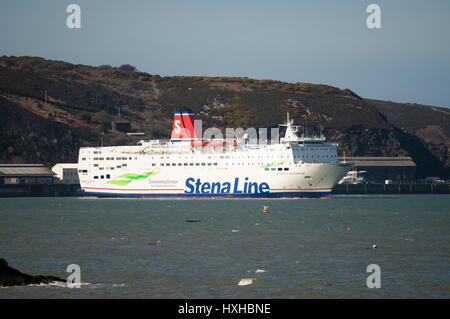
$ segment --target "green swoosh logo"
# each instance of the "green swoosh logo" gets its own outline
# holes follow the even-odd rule
[[[283,163],[287,161],[285,160],[281,161],[277,161],[270,163],[267,164],[263,166],[260,167],[262,168],[266,168],[279,166],[283,164]]]
[[[124,186],[129,184],[131,182],[137,180],[142,180],[147,178],[150,176],[155,175],[160,172],[158,170],[154,170],[152,171],[143,173],[143,174],[128,173],[118,176],[117,179],[113,180],[107,182],[107,184],[112,184],[120,186]]]

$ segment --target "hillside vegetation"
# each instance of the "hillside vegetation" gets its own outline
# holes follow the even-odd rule
[[[418,176],[433,175],[449,177],[448,146],[448,122],[442,121],[442,112],[422,105],[419,110],[403,103],[396,109],[388,102],[363,99],[349,89],[341,89],[326,85],[305,83],[288,83],[277,81],[230,77],[193,77],[181,76],[163,77],[138,71],[131,65],[116,67],[104,65],[98,67],[78,65],[35,57],[0,57],[0,162],[40,162],[50,165],[59,162],[76,162],[79,146],[128,144],[137,142],[126,134],[111,131],[111,121],[116,120],[119,107],[121,119],[130,121],[132,131],[146,132],[147,137],[166,138],[170,136],[171,124],[174,111],[191,109],[203,123],[203,127],[274,127],[285,120],[288,111],[296,123],[309,127],[320,127],[329,140],[339,142],[339,152],[351,156],[412,156],[418,165]],[[402,119],[402,113],[413,114],[422,117],[422,124]],[[442,134],[441,139],[429,137]]]

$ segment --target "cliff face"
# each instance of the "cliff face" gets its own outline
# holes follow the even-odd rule
[[[297,124],[304,125],[310,132],[313,127],[320,127],[330,141],[338,142],[341,155],[345,151],[348,156],[388,156],[411,155],[417,163],[419,175],[449,176],[448,157],[441,155],[449,149],[424,138],[431,130],[410,129],[403,126],[393,117],[384,101],[364,100],[348,89],[341,90],[330,86],[305,83],[287,83],[269,80],[256,80],[245,78],[211,77],[164,77],[136,71],[129,67],[113,68],[109,66],[93,67],[31,57],[0,57],[0,162],[37,162],[51,165],[57,162],[76,162],[79,146],[128,144],[136,141],[123,133],[110,131],[110,123],[115,119],[119,107],[122,120],[130,121],[132,131],[145,132],[149,137],[169,138],[173,112],[190,109],[202,120],[204,129],[213,126],[221,128],[230,127],[274,127],[283,121],[288,111]],[[427,125],[435,125],[446,132],[431,113],[422,118]],[[415,112],[408,108],[402,112]]]
[[[450,109],[431,106],[427,106],[416,104],[406,104],[384,101],[370,100],[380,112],[384,114],[391,123],[397,127],[418,138],[433,155],[448,169],[450,166]]]

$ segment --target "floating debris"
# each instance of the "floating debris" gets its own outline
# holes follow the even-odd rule
[[[239,232],[239,230],[232,230],[232,232]]]
[[[147,243],[150,245],[154,245],[161,244],[161,241],[155,241],[157,242]]]
[[[201,220],[186,220],[186,222],[193,223],[197,222],[201,222]]]
[[[371,246],[373,247],[371,248],[376,249],[377,247],[377,245],[375,244]]]
[[[269,206],[263,206],[263,212],[266,213],[269,211]]]
[[[244,278],[240,280],[238,284],[239,286],[243,286],[253,284],[256,280],[256,278]]]
[[[253,273],[263,273],[267,271],[262,269],[251,270],[253,269],[249,270],[246,272]]]

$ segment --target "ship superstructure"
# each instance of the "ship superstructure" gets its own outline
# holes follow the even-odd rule
[[[280,138],[278,144],[250,144],[246,137],[241,138],[204,140],[194,126],[194,114],[189,112],[179,112],[174,114],[174,119],[171,139],[167,141],[158,140],[140,141],[136,146],[80,147],[78,167],[80,182],[82,191],[99,196],[128,197],[235,197],[239,198],[268,197],[329,197],[332,188],[350,169],[348,164],[338,162],[336,144],[326,142],[322,136],[298,136],[299,130],[288,117],[285,124],[286,130],[284,137]]]

